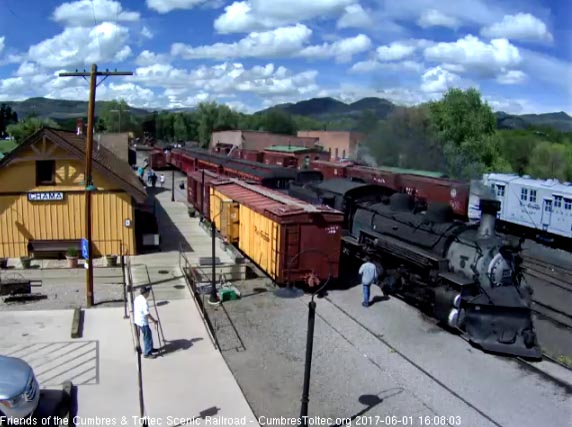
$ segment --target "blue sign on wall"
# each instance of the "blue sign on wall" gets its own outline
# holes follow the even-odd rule
[[[81,245],[82,257],[85,259],[87,259],[89,255],[88,254],[88,243],[87,239],[82,238],[81,241]]]

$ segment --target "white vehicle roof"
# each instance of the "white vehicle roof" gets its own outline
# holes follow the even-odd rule
[[[485,174],[483,177],[484,182],[490,181],[507,183],[524,186],[531,188],[546,189],[554,193],[563,195],[572,196],[572,184],[567,182],[566,183],[562,183],[555,179],[542,180],[538,179],[533,179],[527,176],[521,177],[515,174],[506,174],[493,173],[489,174]]]

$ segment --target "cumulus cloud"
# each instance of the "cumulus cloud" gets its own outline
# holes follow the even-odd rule
[[[4,48],[5,44],[5,37],[3,36],[1,37],[0,38],[0,54]]]
[[[337,22],[337,28],[341,29],[348,28],[365,28],[369,27],[373,24],[373,20],[370,13],[362,8],[360,4],[356,4],[345,7],[345,13],[341,16]]]
[[[425,28],[440,26],[450,28],[455,30],[461,25],[460,20],[454,17],[445,14],[435,9],[431,9],[423,12],[423,13],[418,20],[417,23],[420,27]]]
[[[488,43],[484,43],[476,37],[469,35],[454,42],[442,42],[425,49],[424,54],[425,58],[430,61],[450,64],[452,66],[456,66],[459,71],[462,70],[466,72],[471,71],[486,77],[491,77],[515,67],[520,63],[522,59],[518,49],[506,39],[493,39]]]
[[[437,66],[426,71],[421,77],[422,82],[421,85],[421,91],[428,93],[441,93],[446,91],[452,87],[458,86],[462,79],[457,75]]]
[[[519,13],[515,15],[505,15],[501,22],[494,23],[493,25],[485,27],[481,30],[481,35],[490,38],[506,38],[514,40],[529,41],[552,42],[553,38],[552,34],[548,31],[547,27],[544,22],[532,15],[527,13]]]
[[[135,61],[136,64],[142,66],[147,66],[160,63],[169,63],[169,56],[165,54],[157,54],[148,50],[145,50],[139,54]]]
[[[124,11],[120,2],[112,0],[82,0],[78,1],[64,3],[57,7],[53,14],[53,19],[69,27],[76,26],[93,26],[95,22],[110,21],[138,21],[141,15],[137,12]]]
[[[66,28],[63,32],[53,37],[30,47],[28,53],[29,58],[44,67],[51,68],[77,66],[100,62],[121,62],[131,55],[131,48],[127,45],[128,33],[127,29],[112,23],[105,22],[93,28],[75,27]]]
[[[141,36],[142,36],[147,39],[151,39],[155,36],[154,35],[148,27],[144,26],[141,31]]]
[[[164,14],[172,11],[178,9],[190,9],[204,4],[213,3],[213,0],[146,0],[146,3],[149,8],[159,13]],[[216,2],[217,4],[220,2]]]
[[[263,30],[300,22],[313,18],[339,15],[349,6],[355,3],[355,0],[250,0],[248,1],[236,1],[225,8],[225,12],[215,20],[214,27],[220,33],[246,32]]]
[[[377,58],[381,61],[394,61],[403,59],[413,54],[416,50],[416,46],[411,45],[399,42],[394,42],[389,45],[383,46],[378,47],[376,51],[377,53]]]
[[[294,26],[278,28],[274,30],[265,32],[255,32],[251,33],[246,37],[234,43],[217,43],[210,45],[194,47],[179,43],[173,44],[171,50],[172,55],[180,56],[186,59],[196,59],[200,58],[219,59],[242,57],[271,57],[290,56],[302,49],[304,45],[310,38],[312,31],[304,25],[298,24]]]
[[[375,71],[405,72],[415,73],[419,73],[423,72],[424,68],[423,64],[415,61],[408,60],[397,62],[381,62],[373,60],[368,60],[366,61],[358,62],[351,67],[349,71],[355,73],[367,73]]]
[[[335,58],[339,62],[347,62],[352,59],[353,55],[369,50],[371,46],[371,41],[366,35],[361,34],[357,36],[336,41],[332,43],[325,43],[321,45],[311,46],[304,48],[299,54],[299,56],[310,58],[322,59],[329,58]]]
[[[171,55],[189,59],[199,59],[203,58],[212,59],[247,58],[304,57],[317,59],[334,58],[340,62],[350,61],[353,55],[371,49],[371,40],[363,34],[357,36],[339,40],[332,43],[325,43],[321,45],[307,46],[313,31],[301,23],[294,26],[282,27],[270,31],[260,32],[254,32],[234,43],[217,43],[209,45],[194,47],[179,43],[172,44]]]
[[[522,83],[527,79],[527,75],[523,72],[519,70],[511,70],[507,72],[498,76],[496,80],[500,83],[509,85],[512,84],[518,84]]]
[[[312,97],[319,89],[315,81],[318,74],[315,70],[310,70],[299,73],[294,73],[284,67],[270,63],[263,66],[255,66],[249,69],[245,68],[242,63],[227,63],[211,66],[202,66],[188,70],[177,68],[167,64],[156,64],[146,67],[137,68],[131,80],[135,83],[151,87],[163,88],[170,104],[183,106],[191,96],[195,98],[202,93],[214,96],[218,99],[231,97],[237,93],[251,94],[272,100],[285,97],[298,99],[303,96]]]

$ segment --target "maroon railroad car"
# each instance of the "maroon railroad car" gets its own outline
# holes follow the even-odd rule
[[[148,155],[148,163],[150,168],[156,170],[161,170],[167,168],[167,165],[165,153],[160,149],[153,149]]]
[[[209,171],[204,171],[201,170],[197,171],[192,171],[187,174],[187,200],[190,205],[194,207],[199,214],[208,220],[210,220],[210,189],[213,182],[223,182],[225,177]],[[204,178],[204,192],[203,189],[203,176]]]
[[[451,206],[455,215],[464,219],[467,219],[470,190],[470,184],[465,182],[453,180],[446,178],[436,178],[417,175],[401,174],[400,178],[402,190],[413,196],[418,200],[429,202],[447,203]]]
[[[347,178],[347,169],[354,164],[352,163],[342,163],[334,162],[319,160],[311,160],[310,163],[310,169],[319,171],[323,173],[324,179],[341,178]]]
[[[242,183],[237,180],[224,183],[212,183],[211,200],[220,199],[219,204],[228,203],[236,204],[238,208],[238,223],[236,228],[236,218],[230,215],[221,215],[219,226],[223,229],[232,230],[231,241],[238,241],[238,248],[253,261],[277,283],[282,284],[305,281],[311,276],[316,276],[323,281],[329,276],[334,281],[338,276],[343,218],[343,213],[326,206],[315,206],[259,186]],[[224,224],[224,220],[233,222],[232,227]]]
[[[286,167],[294,167],[294,168],[298,167],[298,158],[291,154],[279,152],[271,151],[265,151],[263,155],[264,160],[264,164],[281,166]]]
[[[375,183],[392,189],[398,191],[401,189],[400,174],[395,173],[387,170],[366,166],[355,165],[346,169],[346,177],[357,181],[361,181],[367,183]]]

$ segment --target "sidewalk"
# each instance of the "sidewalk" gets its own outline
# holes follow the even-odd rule
[[[183,242],[185,253],[191,264],[198,265],[199,257],[210,257],[211,243],[210,236],[198,227],[198,218],[189,218],[185,202],[170,202],[171,192],[163,191],[156,195],[159,224],[161,236],[161,252],[131,257],[134,288],[149,284],[152,286],[156,304],[150,299],[152,316],[158,314],[165,340],[163,353],[155,359],[142,359],[144,397],[147,416],[154,420],[162,419],[162,425],[177,425],[195,418],[194,425],[200,425],[206,416],[214,417],[211,421],[220,425],[229,425],[228,419],[245,418],[247,424],[258,425],[257,420],[220,352],[216,350],[186,283],[179,265],[178,243]],[[231,258],[217,246],[216,256],[224,263],[231,264]],[[155,347],[159,346],[157,328],[151,324]],[[133,296],[139,295],[136,289]]]

